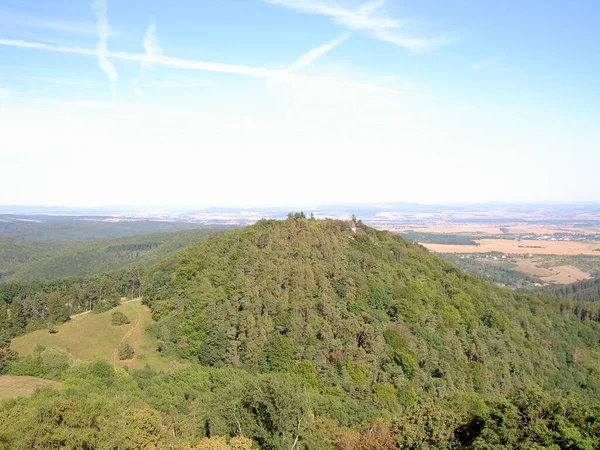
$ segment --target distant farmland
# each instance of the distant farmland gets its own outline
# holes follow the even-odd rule
[[[467,251],[471,253],[484,253],[497,252],[509,254],[534,255],[582,255],[600,256],[600,252],[596,251],[598,247],[599,243],[595,241],[558,241],[536,240],[522,240],[496,239],[483,239],[475,241],[479,246],[470,246],[466,250],[464,245],[453,245],[421,243],[431,251],[442,253],[464,253]]]

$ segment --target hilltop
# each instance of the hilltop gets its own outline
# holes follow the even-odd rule
[[[197,357],[206,364],[227,365],[253,370],[287,369],[296,361],[310,361],[320,375],[337,376],[342,368],[361,367],[369,381],[391,383],[406,394],[429,392],[441,397],[453,391],[507,392],[530,380],[543,385],[560,385],[567,373],[597,366],[591,352],[573,364],[578,349],[590,346],[577,336],[580,324],[533,296],[511,292],[464,273],[448,262],[432,255],[420,245],[408,243],[395,235],[363,226],[366,234],[355,234],[344,221],[316,221],[292,218],[284,221],[267,221],[202,242],[167,259],[150,270],[144,298],[162,327],[170,330],[170,341],[161,344],[180,355]],[[194,333],[184,334],[173,322],[196,326]],[[184,337],[188,347],[178,344]]]

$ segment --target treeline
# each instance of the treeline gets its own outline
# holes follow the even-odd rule
[[[73,241],[51,242],[12,241],[0,238],[0,270],[4,266],[3,281],[35,281],[77,276],[83,277],[138,265],[148,266],[158,261],[171,253],[223,232],[224,227],[187,230],[171,233],[161,233],[121,238],[116,240],[91,241],[77,242]]]
[[[41,388],[29,398],[7,400],[0,404],[0,444],[10,448],[56,448],[71,449],[94,448],[160,448],[210,450],[267,450],[300,449],[304,450],[479,449],[548,449],[561,448],[591,450],[600,446],[600,418],[597,410],[575,394],[566,395],[559,391],[544,391],[531,383],[505,396],[457,392],[443,398],[430,397],[401,404],[391,395],[376,390],[363,380],[350,378],[338,387],[320,380],[300,362],[288,371],[261,375],[231,368],[222,369],[196,366],[181,366],[168,373],[155,372],[150,369],[128,371],[115,368],[102,360],[78,364],[63,371],[64,382],[62,389]],[[349,395],[348,390],[361,392],[355,399]]]
[[[37,282],[22,283],[12,282],[0,283],[0,330],[8,339],[26,332],[48,327],[67,321],[71,315],[85,311],[101,311],[109,309],[117,305],[121,298],[133,298],[140,297],[145,270],[141,265],[124,270],[111,272],[90,277],[76,277]]]
[[[600,277],[596,277],[591,279],[583,280],[574,283],[566,284],[559,284],[546,286],[536,289],[535,292],[541,294],[559,298],[566,298],[581,302],[600,302]]]
[[[0,224],[0,237],[18,237],[33,241],[62,241],[66,240],[81,241],[106,240],[144,235],[156,233],[175,232],[185,230],[207,228],[207,227],[196,223],[141,220],[105,221],[110,217],[86,216],[50,216],[46,215],[28,216],[4,215],[3,220]]]
[[[434,244],[455,245],[476,246],[480,245],[474,240],[474,236],[469,235],[435,233],[427,233],[407,231],[400,234],[403,238],[411,242],[428,243]]]

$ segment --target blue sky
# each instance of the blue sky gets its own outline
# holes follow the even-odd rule
[[[597,175],[600,171],[600,51],[600,3],[593,1],[552,1],[246,0],[147,1],[5,0],[0,5],[0,203],[80,205],[132,204],[145,205],[262,205],[363,201],[460,202],[570,200],[600,201]]]

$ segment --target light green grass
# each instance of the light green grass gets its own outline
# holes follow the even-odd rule
[[[21,357],[30,354],[38,344],[47,347],[67,349],[76,358],[82,360],[89,360],[97,357],[104,358],[116,365],[140,368],[147,364],[157,370],[163,370],[168,368],[172,360],[161,356],[156,350],[156,342],[145,330],[152,322],[150,310],[139,299],[126,302],[116,308],[100,314],[87,313],[73,317],[71,321],[56,327],[59,333],[51,334],[46,330],[40,330],[15,338],[11,344],[11,348],[17,351]],[[131,345],[136,354],[132,360],[122,361],[118,359],[117,348],[122,341]],[[130,319],[130,324],[119,326],[112,325],[111,316],[114,311],[120,311]]]
[[[37,388],[41,386],[49,386],[57,388],[62,384],[56,381],[27,376],[14,376],[6,375],[4,376],[0,376],[0,400],[10,398],[30,395]]]

